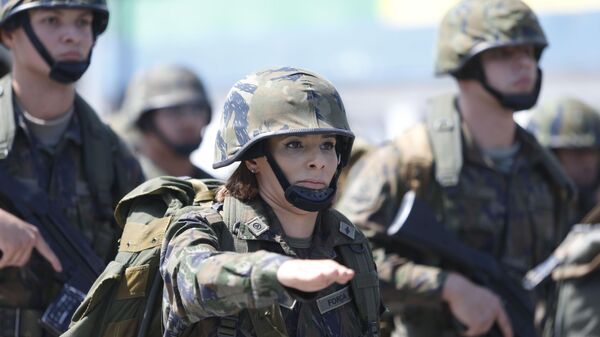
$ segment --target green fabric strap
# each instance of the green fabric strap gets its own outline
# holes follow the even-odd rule
[[[460,117],[454,106],[454,97],[450,94],[430,100],[430,108],[426,119],[428,133],[431,141],[433,156],[435,163],[435,176],[437,181],[444,187],[456,186],[459,180],[459,176],[463,163]]]

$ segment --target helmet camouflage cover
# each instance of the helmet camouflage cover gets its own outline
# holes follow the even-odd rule
[[[337,148],[342,165],[347,164],[354,136],[349,127],[343,103],[338,93],[332,84],[319,75],[302,69],[285,67],[277,69],[270,69],[252,74],[237,82],[230,91],[224,104],[221,123],[216,140],[214,168],[224,167],[236,161],[244,160],[249,149],[261,141],[274,136],[300,134],[331,134],[339,136]]]
[[[528,128],[537,138],[540,143],[544,146],[552,149],[563,148],[567,149],[588,148],[600,147],[600,115],[596,111],[586,104],[574,98],[561,98],[542,105],[537,109],[533,110],[530,122]]]
[[[198,105],[205,106],[208,110],[210,122],[211,109],[211,105],[205,88],[198,76],[192,71],[185,67],[177,65],[164,64],[140,73],[135,76],[130,82],[127,88],[122,108],[122,113],[127,115],[127,123],[129,127],[134,126],[145,113],[153,110],[174,107],[184,105]]]
[[[436,75],[449,74],[454,74],[458,72],[474,57],[486,50],[494,48],[521,45],[535,45],[537,58],[541,55],[541,51],[547,46],[547,41],[544,33],[533,11],[520,0],[463,0],[447,12],[440,25],[437,46],[437,52],[435,70]]]
[[[109,12],[106,4],[106,0],[1,0],[2,4],[2,10],[0,26],[4,27],[5,23],[17,14],[31,9],[56,8],[90,9],[95,13],[93,25],[95,34],[101,34],[105,30],[108,24]]]

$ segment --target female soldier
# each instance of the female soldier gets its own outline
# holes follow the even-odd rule
[[[195,323],[193,330],[209,336],[376,336],[379,310],[378,285],[370,251],[362,234],[341,215],[330,208],[336,189],[337,175],[348,159],[354,136],[349,129],[342,102],[335,88],[319,75],[301,69],[281,68],[255,73],[236,83],[227,98],[217,139],[214,168],[220,168],[240,160],[240,165],[217,195],[217,202],[212,209],[219,209],[225,225],[219,228],[206,219],[205,212],[193,210],[182,215],[174,222],[175,234],[165,240],[159,268],[165,283],[163,303],[164,336],[178,336]]]

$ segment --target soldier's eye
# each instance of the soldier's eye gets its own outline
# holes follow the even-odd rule
[[[326,141],[321,145],[321,149],[326,150],[331,150],[335,148],[335,142],[331,141]]]
[[[290,141],[286,143],[285,142],[285,147],[291,149],[297,149],[302,148],[302,143],[299,141]]]

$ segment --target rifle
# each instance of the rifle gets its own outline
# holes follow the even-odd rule
[[[493,256],[470,247],[462,242],[451,232],[438,222],[431,208],[423,201],[417,198],[413,191],[409,191],[404,196],[399,210],[394,221],[387,231],[388,239],[404,248],[419,254],[430,254],[439,258],[444,267],[459,272],[474,282],[489,289],[501,298],[512,325],[514,336],[519,337],[532,337],[536,336],[533,304],[529,294],[517,281],[511,278],[497,260]],[[502,336],[498,327],[494,326],[487,336]]]
[[[31,188],[10,175],[6,171],[0,164],[0,207],[37,227],[44,239],[59,259],[63,267],[63,272],[58,275],[60,279],[64,281],[64,285],[57,297],[44,312],[41,319],[41,325],[54,335],[58,336],[67,330],[73,314],[96,279],[104,269],[105,265],[102,259],[95,253],[87,239],[81,232],[70,224],[57,205],[50,200],[45,192],[37,188]]]

